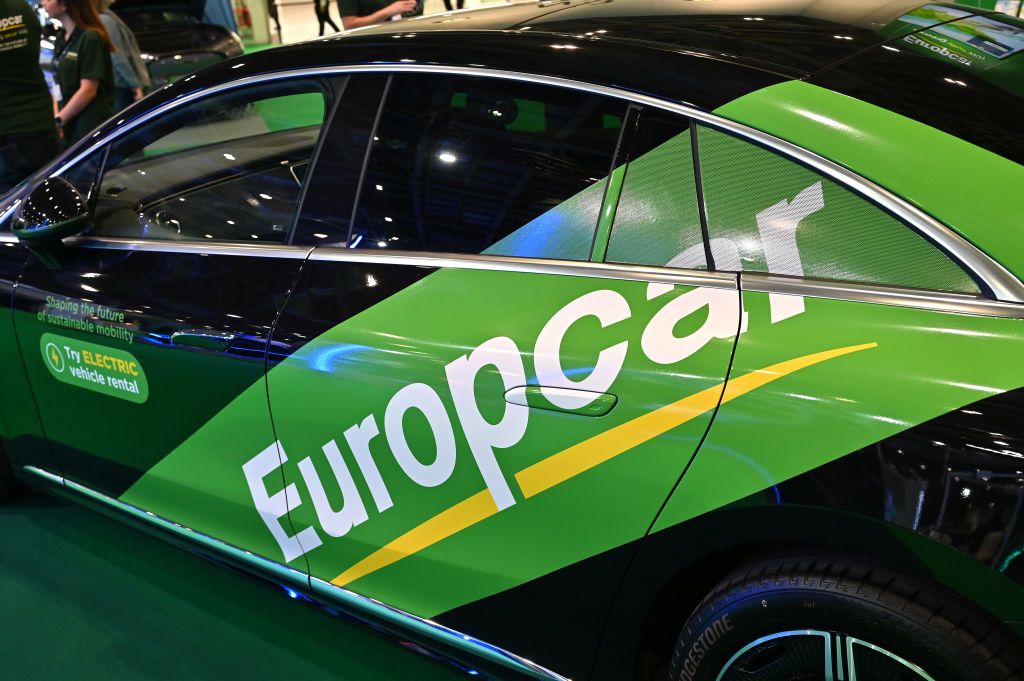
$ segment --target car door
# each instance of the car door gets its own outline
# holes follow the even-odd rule
[[[91,219],[85,235],[28,262],[16,293],[16,332],[46,432],[65,478],[92,491],[264,555],[277,548],[250,507],[245,479],[231,462],[235,445],[230,434],[212,433],[204,426],[230,403],[252,396],[230,426],[235,429],[272,434],[263,386],[269,331],[310,249],[286,245],[307,168],[333,95],[334,82],[308,78],[223,88],[209,96],[142,121],[63,175],[90,195]]]
[[[678,191],[676,222],[688,271],[590,262],[592,251],[604,253],[640,111],[628,102],[572,89],[485,77],[393,74],[379,115],[361,114],[373,124],[369,157],[346,171],[322,155],[309,192],[322,196],[335,179],[320,189],[321,176],[359,178],[357,210],[338,219],[306,205],[296,240],[321,245],[313,252],[275,330],[268,385],[282,470],[265,472],[271,492],[285,476],[294,534],[282,540],[279,557],[299,548],[308,560],[315,589],[343,587],[533,656],[545,631],[557,636],[558,620],[529,623],[495,600],[532,581],[589,558],[607,558],[606,567],[574,587],[581,597],[580,636],[594,645],[608,599],[629,558],[629,544],[642,537],[696,449],[720,394],[740,319],[735,276],[706,273],[686,120],[640,153],[681,135]],[[254,459],[272,462],[271,441],[254,436],[248,442]],[[561,670],[583,668],[587,643],[572,660],[539,659]],[[283,507],[268,522],[267,535],[282,531]],[[257,488],[253,501],[266,506],[266,493]]]

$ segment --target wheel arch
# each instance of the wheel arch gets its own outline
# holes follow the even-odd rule
[[[783,555],[811,555],[832,556],[877,564],[939,587],[997,623],[1024,619],[1024,589],[998,571],[957,550],[905,528],[862,515],[816,507],[792,505],[734,505],[650,535],[644,540],[627,572],[613,606],[594,667],[593,679],[633,678],[650,680],[663,669],[681,626],[709,591],[726,575],[748,562]]]

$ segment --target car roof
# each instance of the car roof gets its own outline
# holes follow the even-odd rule
[[[811,75],[859,52],[891,38],[878,31],[923,4],[918,0],[566,0],[541,2],[418,17],[395,24],[390,22],[348,32],[348,36],[405,32],[469,30],[534,31],[612,41],[645,44],[668,52],[693,51],[798,78]],[[985,10],[961,7],[961,11],[973,13]],[[933,7],[953,6],[934,3]]]

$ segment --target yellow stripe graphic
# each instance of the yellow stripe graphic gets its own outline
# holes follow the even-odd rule
[[[498,510],[492,496],[488,490],[484,490],[444,511],[404,534],[360,561],[331,581],[334,585],[343,586],[422,550],[495,514]]]
[[[724,395],[719,384],[622,424],[562,451],[527,468],[515,475],[524,495],[528,498],[553,487],[715,408],[720,396],[722,404],[786,375],[829,359],[876,346],[872,343],[822,352],[790,360],[748,373],[727,382]]]
[[[836,357],[876,347],[878,343],[867,343],[812,354],[778,363],[729,380],[723,393],[721,383],[631,420],[568,448],[524,469],[515,475],[525,497],[529,498],[566,481],[674,428],[714,409],[720,400],[723,404],[789,374]],[[414,554],[495,514],[498,510],[489,491],[484,490],[433,517],[366,557],[332,580],[333,585],[343,586]]]

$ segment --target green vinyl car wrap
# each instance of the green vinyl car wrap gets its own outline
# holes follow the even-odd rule
[[[797,52],[723,57],[718,43],[676,56],[699,9],[650,42],[627,21],[575,2],[544,15],[507,7],[525,33],[500,32],[508,44],[601,55],[606,41],[638,60],[680,59],[681,71],[734,61],[735,79],[689,100],[646,84],[629,91],[593,72],[455,66],[382,64],[380,35],[422,38],[377,27],[339,39],[349,62],[310,66],[314,45],[281,49],[281,61],[231,62],[170,86],[134,118],[112,123],[0,203],[0,293],[12,306],[0,343],[12,386],[0,398],[3,450],[17,478],[114,510],[203,555],[263,576],[472,675],[493,678],[670,678],[686,681],[894,679],[983,681],[1020,678],[1024,624],[1024,429],[1024,306],[1020,132],[993,139],[1007,111],[964,125],[962,88],[1004,104],[1006,73],[1020,73],[1024,26],[983,10],[906,2],[843,27],[821,26],[820,64]],[[893,58],[914,66],[921,99],[898,97],[877,80]],[[738,32],[774,19],[729,11]],[[497,10],[466,17],[509,29]],[[913,38],[979,59],[967,65]]]

